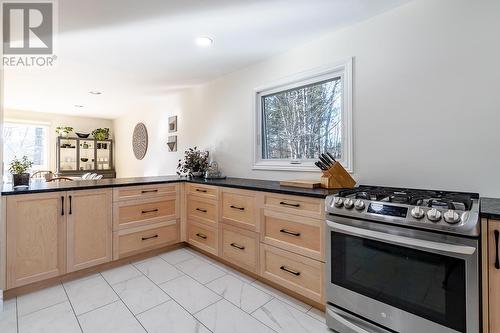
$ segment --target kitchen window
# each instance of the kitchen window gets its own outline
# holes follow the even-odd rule
[[[25,155],[33,162],[32,170],[48,170],[49,166],[48,135],[48,126],[44,124],[31,123],[27,123],[20,121],[6,121],[3,126],[3,173],[5,182],[9,181],[11,177],[8,171],[10,162],[16,157],[20,158]]]
[[[255,124],[254,159],[254,169],[277,170],[318,171],[314,164],[320,154],[328,152],[334,156],[347,170],[352,171],[352,102],[351,98],[352,76],[352,59],[345,63],[300,74],[269,86],[255,90],[256,111]]]

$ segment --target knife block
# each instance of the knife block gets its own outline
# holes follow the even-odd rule
[[[323,172],[321,179],[321,187],[324,188],[331,189],[352,188],[355,186],[356,182],[344,168],[339,162],[335,162],[329,169]]]

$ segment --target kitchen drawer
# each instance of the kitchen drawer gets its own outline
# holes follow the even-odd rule
[[[171,221],[167,222],[162,222],[149,226],[145,226],[117,231],[113,232],[113,259],[115,260],[132,255],[179,242],[179,231],[177,221]]]
[[[218,188],[213,186],[197,184],[186,184],[187,188],[187,194],[190,195],[194,195],[211,199],[217,200],[218,198]]]
[[[153,197],[161,196],[167,194],[177,193],[178,185],[176,184],[159,184],[155,185],[134,186],[126,187],[119,187],[113,189],[113,202],[121,201],[137,199],[145,199]]]
[[[191,221],[188,221],[188,243],[203,250],[218,256],[218,238],[217,229],[215,228]]]
[[[126,201],[114,203],[113,226],[114,230],[117,230],[165,221],[176,219],[178,218],[177,197],[176,193],[146,200],[138,200]]]
[[[301,216],[264,209],[261,230],[261,240],[265,243],[318,260],[324,261],[324,220],[319,220]]]
[[[318,302],[323,302],[324,296],[324,263],[296,254],[261,243],[260,249],[261,253],[260,260],[261,276],[312,300]]]
[[[187,215],[188,219],[216,227],[217,225],[217,201],[200,197],[193,195],[188,195],[187,200]]]
[[[258,221],[256,198],[255,192],[239,190],[230,190],[222,189],[222,220],[226,223],[253,231],[258,231],[259,228]]]
[[[259,244],[258,234],[254,232],[228,225],[221,224],[220,233],[220,247],[221,257],[226,260],[245,269],[253,272],[257,272],[258,268]]]
[[[304,197],[298,196],[284,195],[268,193],[264,195],[264,207],[267,208],[298,215],[306,216],[319,219],[325,219],[325,213],[324,200],[322,199]]]

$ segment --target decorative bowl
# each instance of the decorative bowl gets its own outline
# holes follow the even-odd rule
[[[88,138],[90,134],[91,133],[80,133],[76,132],[76,135],[80,138]]]

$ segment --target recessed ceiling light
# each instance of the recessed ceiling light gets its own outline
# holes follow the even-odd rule
[[[89,93],[93,95],[100,95],[103,93],[99,91],[90,91]]]
[[[198,46],[203,47],[208,47],[212,45],[214,40],[208,37],[197,37],[195,41]]]
[[[82,108],[85,106],[81,105],[74,105],[74,107],[78,108]]]

